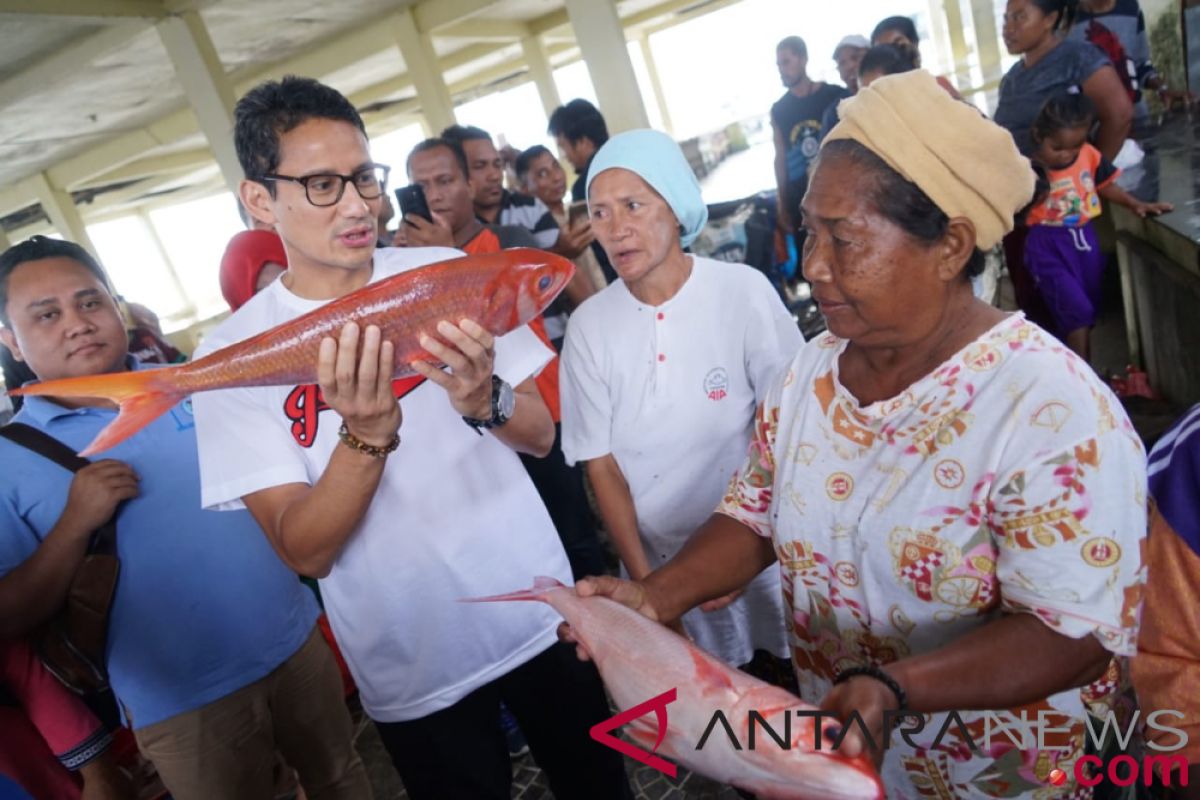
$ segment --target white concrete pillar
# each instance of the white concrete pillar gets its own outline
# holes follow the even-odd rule
[[[994,13],[993,0],[971,0],[972,18],[976,41],[976,48],[979,59],[983,80],[985,84],[1002,77],[1001,58],[1001,38],[997,29]]]
[[[624,32],[613,0],[566,0],[568,16],[573,28],[610,133],[649,126],[648,117],[628,52]]]
[[[639,38],[639,42],[644,61],[650,80],[652,89],[662,122],[663,130],[669,134],[674,135],[673,126],[668,107],[666,96],[664,92],[648,35],[643,33]]]
[[[157,25],[159,36],[174,66],[175,71],[221,171],[225,183],[236,196],[243,173],[237,158],[233,139],[235,94],[200,14],[190,9],[165,19]]]
[[[0,251],[6,250],[11,246],[11,242],[3,228],[0,228]]]
[[[412,78],[422,113],[428,123],[428,129],[437,132],[456,123],[452,100],[429,35],[420,31],[411,8],[407,6],[390,17],[393,33],[403,58],[408,76]]]
[[[929,18],[932,35],[938,55],[935,63],[931,63],[929,52],[923,53],[923,67],[936,75],[950,72],[954,70],[952,47],[946,21],[946,16],[944,11],[943,0],[928,0]]]
[[[963,15],[960,7],[959,0],[943,0],[943,4],[953,60],[951,71],[955,84],[963,84],[969,80],[969,54],[963,29]]]
[[[534,34],[521,39],[521,45],[525,60],[529,68],[530,75],[534,81],[547,117],[562,104],[552,73],[552,69],[539,37]]]
[[[95,256],[99,255],[88,234],[78,210],[69,194],[62,189],[51,184],[44,173],[39,173],[31,177],[30,182],[43,209],[60,235],[64,238],[79,244]]]

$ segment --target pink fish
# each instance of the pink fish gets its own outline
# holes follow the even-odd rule
[[[773,800],[878,800],[885,795],[874,766],[863,756],[848,758],[832,751],[828,736],[822,737],[822,750],[816,750],[816,717],[798,717],[792,712],[816,710],[794,695],[727,666],[669,629],[606,597],[579,597],[575,591],[552,578],[538,577],[532,589],[463,601],[474,602],[533,600],[549,603],[570,624],[574,637],[586,648],[620,711],[647,705],[647,701],[673,691],[666,699],[668,705],[657,704],[657,717],[640,716],[626,729],[633,740],[647,750],[667,756],[695,772],[755,793],[758,797]],[[755,710],[777,735],[783,738],[787,719],[791,726],[786,748],[777,743],[761,724],[756,722],[755,749],[748,749],[750,712]],[[722,711],[742,749],[736,749],[721,722],[712,727],[716,711]],[[697,747],[711,726],[703,747]]]

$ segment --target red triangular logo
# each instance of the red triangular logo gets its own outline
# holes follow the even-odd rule
[[[673,688],[665,692],[595,725],[589,731],[590,736],[596,741],[667,775],[672,778],[676,778],[677,766],[663,758],[612,735],[610,731],[639,718],[653,709],[656,715],[657,735],[653,750],[657,749],[665,737],[667,730],[667,705],[676,700],[677,690]]]

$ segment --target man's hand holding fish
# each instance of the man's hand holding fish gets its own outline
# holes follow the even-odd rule
[[[338,340],[328,336],[321,343],[317,365],[318,381],[325,400],[342,418],[349,433],[360,441],[371,446],[386,447],[394,440],[402,420],[400,407],[392,392],[391,377],[394,360],[394,344],[383,340],[378,326],[368,325],[362,336],[362,353],[358,356],[359,327],[355,322],[343,326]]]

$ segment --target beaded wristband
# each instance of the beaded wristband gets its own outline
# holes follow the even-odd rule
[[[394,435],[390,442],[382,446],[375,446],[362,441],[349,432],[347,426],[343,422],[338,432],[339,440],[349,448],[375,458],[384,458],[398,448],[400,441],[399,433]]]
[[[858,676],[870,677],[886,685],[893,693],[898,704],[898,710],[906,710],[908,706],[906,693],[899,683],[889,674],[880,667],[875,665],[867,665],[848,668],[838,673],[833,682],[836,685]]]

